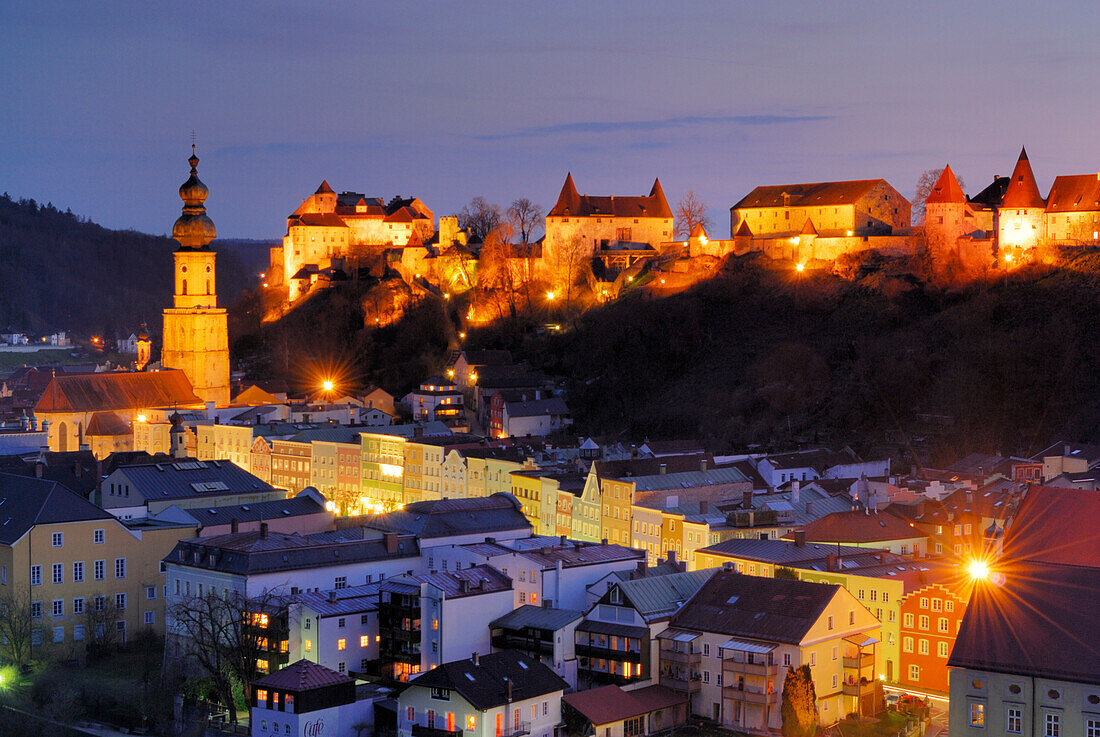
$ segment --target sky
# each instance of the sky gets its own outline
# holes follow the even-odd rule
[[[1100,171],[1100,137],[1095,134],[1100,85],[1100,4],[1080,2],[640,2],[187,2],[40,2],[0,4],[5,40],[0,51],[0,191],[70,209],[108,227],[166,233],[179,213],[178,187],[186,178],[192,130],[197,140],[200,176],[212,191],[206,205],[223,238],[277,238],[285,234],[285,217],[326,178],[334,189],[384,197],[418,195],[438,216],[453,213],[479,194],[503,205],[525,196],[550,209],[569,171],[582,194],[646,195],[658,176],[672,205],[692,189],[708,204],[714,237],[729,237],[728,208],[756,185],[882,177],[909,195],[922,171],[949,163],[974,193],[1011,168],[1025,144],[1044,195],[1055,175]]]

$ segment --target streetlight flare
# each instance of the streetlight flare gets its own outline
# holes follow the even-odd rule
[[[795,268],[796,268],[796,271],[800,272],[804,272],[805,267],[804,263],[798,263]]]
[[[986,562],[979,559],[974,559],[968,563],[967,568],[969,575],[976,580],[987,580],[990,576],[990,570],[989,566]]]
[[[322,383],[322,387],[324,391],[329,392],[333,391],[334,387],[334,382],[331,380],[324,380]]]

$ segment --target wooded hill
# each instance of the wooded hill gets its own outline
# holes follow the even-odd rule
[[[155,334],[161,330],[161,311],[172,303],[172,251],[177,244],[169,238],[130,231],[112,231],[50,204],[40,205],[33,200],[13,200],[6,194],[0,197],[0,327],[21,331],[70,330],[79,336],[97,333],[110,337],[135,330],[144,319]],[[227,305],[258,280],[252,264],[246,269],[233,250],[215,241],[218,257],[217,282],[220,304]]]

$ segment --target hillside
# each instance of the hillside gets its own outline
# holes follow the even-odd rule
[[[172,293],[172,256],[175,242],[166,237],[106,229],[74,214],[28,200],[13,200],[5,195],[0,198],[0,327],[24,331],[70,330],[79,336],[97,333],[110,336],[133,330],[144,319],[152,331],[160,332],[160,312],[170,304]],[[217,287],[223,305],[231,302],[258,280],[254,265],[244,266],[235,253],[217,241],[213,244],[218,251]],[[256,242],[243,242],[249,252],[257,250]]]

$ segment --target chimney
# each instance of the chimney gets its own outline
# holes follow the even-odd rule
[[[424,433],[424,428],[421,426],[417,426],[413,428],[413,437],[423,437]]]
[[[602,538],[601,541],[601,545],[605,545],[604,546],[608,545],[608,538]]]
[[[233,517],[235,518],[231,518],[230,523],[231,533],[235,534],[239,532],[239,524],[237,518]]]
[[[796,547],[804,547],[806,540],[806,534],[804,530],[797,530],[792,532],[793,542]]]
[[[700,471],[702,472],[706,472],[708,463],[707,464],[707,459],[704,458],[700,460]]]
[[[398,546],[398,534],[395,532],[387,532],[383,534],[383,539],[386,552],[392,554],[397,552]]]
[[[647,571],[647,563],[644,559],[637,562],[636,570],[634,578],[645,578]]]
[[[667,560],[672,563],[677,563],[677,552],[673,549],[669,549],[667,552]]]
[[[264,522],[260,522],[259,530],[260,534],[260,539],[268,539],[268,523]]]
[[[74,461],[73,468],[73,473],[76,478],[80,478],[82,473],[82,463],[78,460]]]
[[[702,500],[699,504],[699,510],[700,514],[707,514],[709,510],[709,504],[707,500]]]
[[[337,594],[335,590],[330,590],[328,593],[328,603],[336,603],[337,599]]]
[[[792,480],[792,486],[791,495],[790,499],[792,504],[798,504],[800,500],[800,480]]]
[[[659,466],[659,474],[663,475],[668,473],[667,472],[667,464],[665,463],[660,463]]]
[[[809,499],[806,503],[806,512],[809,516],[813,514],[813,501]]]
[[[743,492],[742,505],[743,509],[753,509],[752,499],[753,493],[751,490]]]
[[[205,404],[205,408],[207,419],[212,419],[214,415],[215,403],[214,401],[207,401]]]
[[[35,478],[43,478],[45,464],[43,460],[40,459],[35,462]]]
[[[506,678],[507,696],[507,701],[510,705],[513,699],[513,683],[511,679]],[[517,730],[519,725],[514,725]]]
[[[469,589],[469,581],[464,578],[460,578],[458,584],[459,582],[459,591],[462,595],[468,593]]]
[[[564,548],[567,544],[567,536],[565,535],[561,535],[560,538],[560,546]]]
[[[1071,451],[1070,444],[1066,443],[1064,445],[1064,451],[1063,455],[1068,457],[1071,453]]]
[[[834,553],[829,553],[827,556],[827,568],[826,568],[828,572],[836,572],[838,569],[838,556]]]
[[[472,653],[471,660],[475,667],[479,667],[480,663],[479,662],[479,653],[475,651]]]

